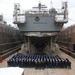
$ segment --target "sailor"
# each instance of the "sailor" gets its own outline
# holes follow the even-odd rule
[[[37,63],[38,65],[37,59],[37,57],[34,62],[35,62],[35,68],[37,69],[38,68]]]
[[[55,63],[55,67],[56,69],[58,65],[58,61],[56,57],[54,57]]]
[[[29,58],[28,64],[29,62],[29,67],[31,67],[31,58]]]
[[[66,58],[67,62],[67,67],[71,69],[71,63],[68,58]]]
[[[44,56],[44,68],[46,68],[46,58]]]
[[[45,68],[47,68],[47,58],[45,56]]]
[[[13,60],[11,59],[10,58],[8,62],[7,62],[9,67],[12,66],[13,66]]]
[[[65,59],[61,58],[61,68],[64,68],[64,60]]]
[[[42,57],[40,61],[42,61],[40,63],[40,67],[44,69],[44,62]]]
[[[56,68],[56,63],[57,65],[56,61],[57,63],[56,58],[54,55],[53,59],[54,57],[54,68]]]
[[[61,61],[58,57],[58,67],[61,68]]]
[[[40,68],[41,68],[41,61],[39,57],[37,60],[37,67]]]
[[[28,69],[30,64],[29,63],[29,55],[28,57],[27,61],[27,65]]]
[[[36,56],[34,56],[34,67],[36,67],[36,60],[37,62]]]
[[[49,68],[52,68],[52,59],[50,57],[49,62]]]
[[[23,59],[21,57],[20,64],[19,64],[21,68],[23,64]]]
[[[48,67],[47,60],[48,62],[48,58],[46,54],[45,60],[46,58],[46,69]]]
[[[49,68],[49,60],[47,56],[47,62],[46,60],[47,64],[47,68]]]
[[[26,59],[22,58],[22,67],[26,66],[25,65],[24,66],[25,62],[24,60]]]
[[[21,59],[20,57],[18,61],[19,67],[21,67]]]
[[[64,58],[64,68],[67,68],[67,62]]]
[[[34,67],[34,59],[32,57],[31,62],[31,67]]]
[[[68,65],[71,70],[71,62],[69,60]]]
[[[26,59],[24,57],[23,63],[23,67],[26,67]]]
[[[18,60],[17,57],[15,63],[16,65],[14,66],[19,66]]]
[[[15,59],[13,57],[11,60],[12,65],[11,63],[11,66],[13,66],[15,67]]]
[[[58,59],[56,57],[56,68],[58,68]]]
[[[50,59],[48,57],[47,60],[48,65],[47,65],[49,69],[50,65]]]
[[[27,60],[28,61],[26,57],[25,63],[26,63],[25,67],[29,67],[28,66]]]
[[[68,60],[64,59],[64,68],[67,68],[67,61]]]
[[[53,57],[52,62],[52,66],[54,69],[55,65],[55,61]]]

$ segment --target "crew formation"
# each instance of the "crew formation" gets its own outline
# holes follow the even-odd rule
[[[68,58],[64,59],[65,58],[61,58],[57,55],[58,56],[48,55],[30,55],[16,54],[18,55],[14,55],[11,59],[9,59],[8,63],[7,61],[8,66],[12,66],[17,67],[15,66],[22,67],[29,67],[42,68],[71,68],[71,63]]]

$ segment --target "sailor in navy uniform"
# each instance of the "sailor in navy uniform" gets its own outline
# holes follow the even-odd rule
[[[38,68],[37,63],[38,65],[37,59],[36,57],[35,61],[35,65],[36,69]]]
[[[46,58],[44,56],[44,68],[46,68]]]
[[[16,66],[16,62],[14,58],[13,57],[12,61],[14,68]]]
[[[71,63],[67,57],[66,59],[67,63],[67,67],[71,69]]]

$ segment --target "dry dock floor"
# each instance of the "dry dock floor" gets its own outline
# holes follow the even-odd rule
[[[75,75],[75,59],[64,53],[60,51],[60,56],[64,58],[66,58],[66,57],[70,60],[72,64],[71,65],[71,69],[63,69],[57,68],[53,69],[53,68],[39,69],[36,70],[35,68],[24,68],[24,75]],[[2,63],[0,63],[0,68],[5,67],[7,67],[7,59],[8,61],[10,57],[11,58],[14,54],[10,56],[9,57],[2,61]],[[16,54],[16,53],[15,52],[15,54]]]

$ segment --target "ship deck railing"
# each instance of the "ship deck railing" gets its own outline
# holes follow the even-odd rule
[[[27,11],[24,13],[29,14],[50,14],[49,11]]]

